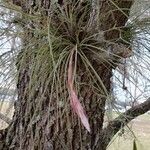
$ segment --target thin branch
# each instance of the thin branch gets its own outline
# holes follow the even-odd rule
[[[121,114],[116,118],[114,120],[110,121],[107,127],[103,129],[102,134],[104,140],[106,145],[108,145],[113,136],[122,128],[127,125],[130,121],[139,116],[145,113],[150,110],[150,96],[146,101],[129,109],[125,112]]]

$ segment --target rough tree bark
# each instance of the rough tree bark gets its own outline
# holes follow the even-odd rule
[[[56,106],[57,106],[55,100],[53,103],[54,109],[49,106],[50,92],[50,85],[46,85],[46,83],[37,88],[33,95],[29,94],[30,90],[31,70],[34,59],[34,55],[31,49],[26,49],[26,57],[24,65],[18,65],[18,82],[17,86],[18,92],[18,100],[15,104],[15,111],[12,122],[6,130],[0,132],[1,149],[22,150],[59,150],[63,149],[67,150],[105,150],[112,137],[119,131],[119,129],[137,116],[144,113],[150,109],[150,101],[149,99],[144,103],[129,110],[117,118],[113,121],[109,123],[107,127],[103,129],[103,127],[105,108],[106,96],[104,92],[97,94],[91,86],[86,87],[81,85],[80,90],[81,91],[80,96],[83,100],[84,106],[88,116],[91,128],[91,133],[88,133],[75,115],[72,115],[69,104],[64,112],[65,115],[62,114],[61,118],[58,118]],[[98,18],[100,18],[99,21],[90,22],[91,32],[95,32],[104,31],[104,40],[117,44],[108,44],[114,50],[112,51],[120,57],[125,57],[125,53],[130,46],[117,39],[119,39],[121,32],[118,28],[122,28],[126,24],[131,6],[132,6],[133,0],[103,0],[97,2],[98,6],[96,9],[100,9]],[[50,7],[50,0],[39,0],[41,1],[33,0],[24,1],[18,0],[13,0],[13,4],[21,7],[23,12],[34,14],[40,8],[45,16],[48,16]],[[92,63],[108,92],[110,91],[111,82],[110,79],[112,75],[112,66],[109,64],[102,64],[93,59],[91,63]],[[91,85],[88,76],[86,76],[86,69],[81,67],[78,72],[81,82]],[[24,35],[23,44],[26,45],[30,42],[30,38],[34,37],[33,31],[27,30],[23,32],[28,35]],[[42,90],[44,86],[47,87],[44,97],[41,97],[43,91]],[[57,1],[61,8],[66,3],[62,1]],[[40,25],[45,23],[44,20],[40,20]],[[97,12],[96,10],[90,12],[94,13]],[[104,42],[106,46],[107,48],[108,43]],[[91,16],[95,16],[93,13]],[[30,24],[27,21],[26,24]],[[99,95],[103,95],[103,98]],[[21,53],[19,58],[20,60]],[[121,49],[121,51],[117,50]]]

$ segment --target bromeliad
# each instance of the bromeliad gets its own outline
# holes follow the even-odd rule
[[[81,121],[84,126],[88,131],[89,133],[90,131],[90,126],[88,120],[88,119],[84,110],[78,98],[75,90],[73,86],[73,70],[72,72],[73,64],[72,66],[73,62],[73,58],[74,50],[75,50],[74,48],[71,52],[70,61],[69,59],[68,74],[68,89],[70,97],[70,103],[73,110],[78,116],[81,120]]]

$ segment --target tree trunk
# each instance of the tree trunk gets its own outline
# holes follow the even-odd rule
[[[37,46],[33,47],[33,45],[30,47],[22,50],[18,57],[18,62],[17,66],[18,70],[18,80],[17,84],[18,94],[18,99],[15,105],[15,111],[12,122],[6,131],[1,132],[1,140],[3,144],[2,149],[27,150],[59,150],[63,149],[68,150],[106,150],[107,145],[112,138],[105,138],[106,136],[103,127],[105,108],[105,104],[108,93],[109,94],[111,83],[110,79],[112,75],[112,66],[107,62],[100,63],[95,59],[90,57],[96,57],[88,53],[88,57],[91,58],[91,63],[100,79],[103,83],[105,90],[102,87],[102,85],[97,85],[99,79],[95,79],[95,83],[91,82],[91,77],[87,75],[88,69],[83,64],[80,59],[77,64],[77,83],[85,83],[77,87],[79,92],[79,98],[81,101],[88,116],[91,129],[90,133],[84,128],[76,114],[71,110],[68,96],[63,98],[65,99],[62,104],[60,100],[62,98],[57,91],[57,87],[52,94],[53,81],[49,80],[50,74],[46,74],[47,80],[42,81],[42,76],[40,76],[40,69],[38,77],[32,75],[38,64],[40,68],[49,63],[49,56],[47,56],[46,60],[37,60],[37,54],[33,51],[40,48],[40,42],[44,41],[43,36],[35,36],[34,30],[38,25],[40,29],[46,28],[45,22],[47,22],[46,18],[49,14],[49,10],[52,8],[49,0],[41,0],[39,1],[33,0],[26,2],[18,0],[13,0],[13,3],[21,7],[23,12],[34,16],[38,10],[41,10],[41,14],[44,19],[42,20],[26,21],[24,25],[24,38],[22,39],[23,45],[28,46],[28,43],[32,43],[32,41],[37,41]],[[115,29],[125,25],[129,11],[133,1],[129,1],[121,0],[117,2],[115,1],[103,0],[98,3],[98,7],[96,9],[100,9],[99,23],[93,21],[89,26],[93,27],[90,32],[104,31],[104,39],[119,44],[123,42],[119,40],[120,30]],[[121,13],[115,8],[114,1],[118,7],[127,9]],[[63,1],[58,1],[58,3],[62,9],[65,4]],[[26,24],[32,27],[25,29]],[[109,44],[106,42],[104,46],[106,48]],[[66,94],[67,89],[62,89]],[[94,87],[100,88],[101,91],[98,90]],[[35,80],[34,85],[30,84]],[[21,54],[25,52],[25,57]],[[119,51],[117,54],[122,55]],[[48,70],[50,66],[46,66]],[[96,31],[92,30],[94,27]],[[92,13],[97,11],[91,11]],[[78,69],[79,65],[81,69]],[[107,89],[107,94],[105,92]],[[91,8],[95,9],[95,7]]]

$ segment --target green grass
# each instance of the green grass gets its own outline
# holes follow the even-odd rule
[[[107,149],[108,150],[133,150],[133,141],[135,138],[137,146],[137,150],[148,150],[150,146],[150,116],[149,114],[145,114],[138,117],[132,121],[128,124],[128,127],[125,127],[125,133],[120,136],[117,134],[111,142]]]

